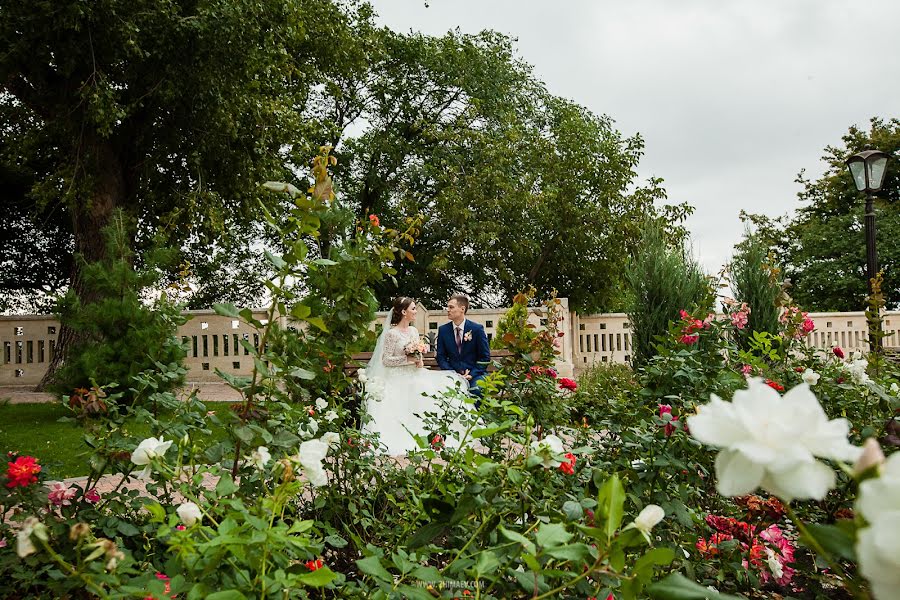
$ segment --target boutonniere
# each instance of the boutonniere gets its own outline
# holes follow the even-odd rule
[[[463,337],[463,341],[471,341],[472,339],[472,331],[466,331]]]

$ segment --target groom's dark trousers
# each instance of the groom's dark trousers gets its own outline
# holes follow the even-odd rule
[[[481,397],[481,389],[476,383],[485,377],[487,366],[490,361],[490,350],[486,333],[483,326],[469,320],[465,320],[462,327],[461,344],[457,344],[454,328],[454,324],[450,322],[441,326],[438,331],[436,355],[437,362],[441,369],[455,371],[462,374],[468,371],[471,376],[469,383],[471,393],[476,396]]]

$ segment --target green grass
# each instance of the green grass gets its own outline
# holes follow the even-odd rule
[[[91,449],[83,441],[84,429],[78,422],[58,422],[60,418],[72,415],[64,406],[54,403],[39,403],[13,404],[0,404],[0,450],[4,455],[9,451],[36,457],[43,468],[42,472],[49,480],[88,475],[89,471],[87,460]],[[148,423],[133,422],[126,425],[129,432],[137,437],[146,437],[150,433]],[[225,438],[225,430],[213,430],[212,438],[219,439]],[[216,412],[229,410],[226,406],[220,406]]]

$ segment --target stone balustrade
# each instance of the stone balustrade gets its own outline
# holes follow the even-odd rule
[[[187,346],[186,364],[189,370],[189,381],[219,381],[216,369],[235,374],[248,375],[252,370],[252,362],[240,342],[246,340],[255,345],[259,342],[259,331],[242,321],[218,315],[208,310],[185,312],[189,319],[177,332]],[[569,311],[567,299],[561,299],[561,307],[564,318],[559,327],[565,334],[560,340],[561,353],[557,363],[558,369],[563,376],[575,375],[593,364],[607,362],[626,363],[630,361],[633,346],[629,320],[624,313],[612,313],[583,316]],[[55,350],[59,322],[54,316],[27,315],[23,316],[0,316],[0,386],[33,386],[40,381]],[[867,330],[864,312],[824,313],[810,313],[817,327],[805,342],[810,346],[826,350],[834,342],[848,350],[866,350]],[[421,308],[415,324],[425,340],[433,344],[436,339],[438,327],[447,321],[444,311]],[[490,338],[496,333],[499,321],[507,309],[471,309],[467,318],[483,325]],[[899,348],[900,312],[884,312],[885,347]],[[538,328],[542,326],[542,312],[534,308],[528,320]],[[383,321],[387,313],[379,313],[372,327],[376,329]],[[256,310],[254,317],[265,320],[266,312]]]

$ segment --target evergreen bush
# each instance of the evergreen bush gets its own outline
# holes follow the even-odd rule
[[[697,262],[684,247],[671,248],[658,224],[647,223],[641,242],[634,256],[629,259],[626,268],[626,283],[629,288],[628,315],[633,334],[633,365],[637,368],[646,364],[655,353],[657,338],[668,334],[670,322],[677,320],[681,309],[708,308],[712,306],[713,297],[708,278]]]
[[[747,231],[744,240],[738,244],[730,265],[731,279],[731,287],[737,301],[746,303],[751,309],[746,327],[737,332],[737,342],[740,349],[748,350],[753,331],[774,334],[779,330],[779,314],[782,292],[778,277],[780,270],[774,265],[767,246],[760,236]]]
[[[58,372],[51,390],[70,395],[74,390],[116,384],[122,389],[140,372],[158,367],[156,363],[181,366],[187,353],[176,336],[177,327],[185,322],[179,306],[169,301],[164,292],[150,305],[141,300],[142,291],[153,288],[163,273],[153,267],[166,259],[166,253],[160,251],[152,252],[145,267],[137,271],[132,263],[134,258],[128,242],[128,222],[120,212],[104,231],[109,259],[92,263],[82,261],[85,297],[96,297],[94,302],[83,303],[72,289],[60,301],[60,321],[70,326],[76,333],[76,340],[63,367]],[[183,383],[183,368],[182,375],[159,383],[167,389],[172,389]]]

